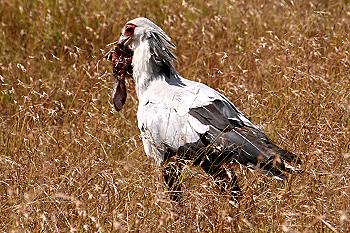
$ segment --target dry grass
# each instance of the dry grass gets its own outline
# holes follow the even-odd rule
[[[109,1],[1,0],[0,8],[0,230],[6,232],[93,232],[130,231],[155,232],[350,232],[350,227],[350,48],[350,5],[345,1],[208,1],[187,1],[177,2],[165,0]],[[130,93],[124,112],[116,113],[109,101],[112,82],[110,63],[102,61],[97,70],[96,63],[107,49],[105,45],[117,39],[122,26],[127,20],[144,14],[163,27],[177,44],[178,68],[184,77],[206,83],[222,91],[275,141],[300,155],[304,161],[305,173],[291,176],[286,182],[279,182],[237,166],[244,195],[237,209],[230,206],[225,195],[220,195],[207,177],[198,168],[187,168],[186,173],[184,207],[174,207],[166,195],[159,169],[144,157],[135,118],[136,106],[133,83],[129,82]]]

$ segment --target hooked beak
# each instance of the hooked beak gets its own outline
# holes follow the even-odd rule
[[[130,36],[126,36],[123,34],[122,33],[118,41],[118,46],[123,46],[125,47],[129,45],[131,40],[130,41]]]

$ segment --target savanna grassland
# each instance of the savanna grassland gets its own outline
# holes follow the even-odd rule
[[[0,232],[291,232],[350,232],[350,3],[346,1],[199,1],[138,0],[132,1],[0,0]],[[239,175],[239,182],[245,193],[236,208],[231,206],[226,195],[219,192],[208,177],[200,169],[187,167],[183,179],[184,200],[182,206],[177,206],[169,201],[161,175],[161,169],[152,164],[144,155],[135,116],[137,103],[132,80],[128,80],[129,96],[123,112],[116,112],[109,101],[113,82],[110,63],[102,58],[110,48],[109,43],[116,41],[125,22],[139,16],[146,16],[161,26],[169,35],[177,46],[178,62],[175,66],[183,76],[210,85],[226,95],[256,124],[263,128],[267,135],[283,147],[298,154],[303,161],[303,173],[290,175],[286,181],[281,182],[239,166],[233,168]]]

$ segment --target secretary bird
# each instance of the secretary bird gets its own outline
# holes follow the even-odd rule
[[[276,145],[257,127],[248,120],[225,96],[206,85],[183,78],[176,70],[173,64],[176,59],[174,52],[175,46],[162,29],[147,18],[136,18],[126,23],[122,30],[116,49],[108,54],[108,58],[113,62],[113,72],[116,78],[116,83],[112,99],[115,107],[119,111],[125,103],[126,97],[126,87],[124,79],[125,74],[132,74],[139,102],[137,114],[137,118],[145,153],[147,157],[163,167],[164,180],[168,187],[171,199],[175,201],[181,201],[181,172],[184,161],[190,161],[194,165],[200,165],[222,191],[228,190],[234,201],[240,194],[241,190],[238,184],[236,175],[226,169],[228,163],[241,164],[259,170],[265,174],[281,179],[285,178],[285,174],[295,170],[288,163],[301,164],[300,159],[294,154],[283,149]]]

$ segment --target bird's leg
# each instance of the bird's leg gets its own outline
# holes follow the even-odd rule
[[[181,175],[182,165],[179,161],[175,161],[173,162],[169,162],[163,170],[163,174],[164,180],[168,188],[169,193],[170,197],[173,201],[180,202],[182,197],[181,190]]]
[[[226,171],[226,173],[230,174],[230,196],[232,201],[236,201],[241,197],[242,193],[240,186],[239,188],[237,177],[235,173],[233,172]]]
[[[223,164],[216,164],[208,160],[204,160],[201,164],[201,166],[205,172],[213,178],[214,182],[219,188],[221,192],[228,191],[230,191],[231,199],[235,201],[237,200],[241,193],[241,190],[238,184],[237,178],[235,174],[235,173],[227,171],[222,165]]]

